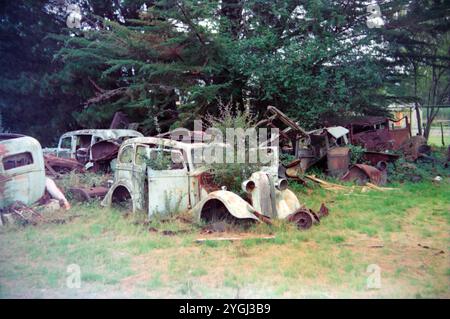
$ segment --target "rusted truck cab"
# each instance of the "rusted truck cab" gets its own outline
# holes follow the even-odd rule
[[[19,201],[27,205],[33,204],[44,195],[45,189],[45,169],[42,149],[40,143],[35,139],[31,137],[15,134],[0,134],[0,209],[7,207],[16,201]]]
[[[109,206],[114,203],[120,203],[129,202],[133,212],[140,210],[147,210],[149,217],[156,214],[172,214],[190,210],[198,220],[206,220],[219,219],[226,217],[259,220],[258,216],[266,214],[270,217],[284,218],[300,208],[300,204],[294,193],[287,189],[286,180],[279,180],[277,174],[278,163],[259,172],[255,172],[250,179],[243,184],[243,188],[249,195],[246,201],[236,194],[211,183],[210,174],[205,165],[194,160],[197,154],[211,145],[203,143],[185,143],[168,139],[153,137],[142,137],[127,140],[121,145],[118,155],[116,166],[114,182],[112,186],[102,202],[102,206]],[[153,159],[158,159],[161,163],[157,165],[151,163]],[[273,156],[278,157],[277,153]]]
[[[383,152],[387,150],[399,150],[404,143],[411,137],[411,127],[407,116],[401,119],[395,120],[382,116],[355,116],[342,119],[338,118],[325,120],[328,123],[336,123],[345,127],[349,130],[349,139],[351,144],[363,146],[366,150],[374,152]]]

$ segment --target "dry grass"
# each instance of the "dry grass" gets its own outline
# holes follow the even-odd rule
[[[201,244],[195,243],[196,238],[205,236],[199,227],[177,220],[169,222],[155,221],[148,225],[136,224],[137,217],[124,218],[116,211],[100,208],[97,203],[75,206],[70,214],[80,216],[61,224],[44,224],[33,227],[19,228],[10,227],[0,230],[0,296],[5,297],[78,297],[95,298],[99,297],[206,298],[262,297],[267,298],[366,298],[391,297],[396,298],[449,297],[449,260],[450,188],[448,180],[440,184],[427,183],[398,185],[400,191],[386,192],[371,191],[363,194],[346,194],[342,192],[328,192],[322,189],[306,190],[296,186],[300,199],[313,209],[318,209],[321,202],[326,202],[330,209],[330,216],[322,220],[321,224],[303,233],[283,222],[276,222],[274,226],[259,225],[247,231],[245,236],[273,234],[277,237],[272,240],[247,239],[239,242],[219,242],[211,241]],[[82,276],[81,289],[66,288],[67,266],[74,263],[80,265]],[[381,272],[381,289],[367,289],[367,267],[372,264],[379,265]],[[162,235],[163,230],[184,231],[173,236]],[[221,236],[237,236],[243,233],[222,233]],[[149,231],[150,226],[156,228],[160,232]]]

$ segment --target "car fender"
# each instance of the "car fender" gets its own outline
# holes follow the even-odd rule
[[[233,217],[240,219],[248,219],[259,220],[255,213],[257,213],[255,209],[247,202],[235,193],[228,191],[222,190],[218,190],[210,193],[192,209],[194,215],[197,220],[200,221],[205,218],[205,210],[212,201],[220,202]]]
[[[284,219],[288,216],[296,211],[301,208],[301,205],[295,193],[288,189],[286,189],[282,191],[276,191],[276,199],[277,217],[280,219]]]
[[[112,203],[112,197],[115,191],[118,187],[123,187],[130,193],[133,209],[132,207],[133,214],[136,210],[140,209],[144,209],[143,208],[140,202],[139,202],[137,194],[134,192],[131,183],[125,180],[120,180],[115,182],[114,182],[103,199],[101,203],[101,206],[108,207],[110,207]]]

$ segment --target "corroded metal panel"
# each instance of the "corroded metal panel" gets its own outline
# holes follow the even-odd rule
[[[20,201],[27,205],[32,204],[44,195],[45,189],[45,171],[43,155],[40,143],[34,138],[26,136],[20,137],[0,140],[0,208],[4,208],[16,201]]]

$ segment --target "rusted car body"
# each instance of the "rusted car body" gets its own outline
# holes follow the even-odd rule
[[[40,143],[32,137],[15,134],[0,134],[0,209],[7,207],[17,201],[21,202],[26,205],[30,205],[40,199],[45,194],[45,169],[42,149]]]
[[[141,133],[134,130],[122,129],[87,129],[69,132],[62,135],[59,140],[57,148],[48,148],[44,149],[44,155],[52,155],[61,158],[75,159],[76,160],[84,165],[96,159],[96,155],[101,159],[106,156],[105,149],[112,152],[117,152],[118,148],[112,147],[108,142],[106,146],[102,144],[98,147],[94,147],[94,155],[92,150],[93,146],[103,141],[112,141],[111,144],[114,145],[119,144],[129,138],[139,137],[143,136]]]
[[[325,121],[326,125],[332,123],[337,125],[341,125],[345,127],[349,130],[349,139],[351,144],[359,145],[372,152],[382,152],[388,150],[398,150],[406,140],[407,141],[411,136],[411,130],[409,121],[407,117],[395,121],[389,118],[381,116],[365,116],[363,117],[351,117],[344,119],[333,119]],[[403,128],[399,123],[403,123],[403,119],[405,124]]]
[[[349,131],[345,127],[337,126],[323,128],[310,131],[306,131],[296,122],[291,119],[285,114],[273,106],[268,106],[266,115],[266,119],[261,121],[256,124],[257,127],[279,128],[279,136],[272,136],[267,144],[278,138],[283,153],[287,153],[292,155],[298,160],[297,165],[300,172],[304,172],[309,168],[326,157],[328,151],[336,147],[344,146],[348,144],[347,134]]]
[[[296,213],[301,206],[295,194],[287,188],[287,181],[277,177],[278,162],[255,173],[248,180],[243,183],[243,189],[248,195],[247,201],[236,194],[211,183],[211,175],[205,164],[193,159],[208,147],[214,147],[213,144],[197,143],[185,143],[168,139],[153,137],[142,137],[127,140],[121,145],[117,160],[114,182],[102,202],[102,206],[108,206],[116,202],[131,201],[131,211],[147,210],[148,215],[174,213],[190,210],[198,220],[212,220],[225,218],[259,220],[261,216],[284,218]],[[158,168],[148,166],[148,160],[162,154],[170,159],[166,166]],[[279,151],[273,147],[269,152],[277,159]]]

